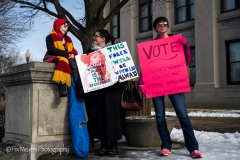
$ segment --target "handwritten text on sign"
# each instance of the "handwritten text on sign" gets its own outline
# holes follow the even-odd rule
[[[107,55],[106,57],[113,67],[112,68],[116,76],[118,76],[118,81],[125,81],[139,77],[138,76],[138,74],[136,68],[134,64],[129,50],[126,42],[122,42],[102,49],[105,54]]]
[[[145,42],[138,44],[138,49],[140,62],[140,66],[144,83],[144,89],[146,92],[147,99],[148,98],[160,96],[190,91],[189,81],[188,76],[183,48],[177,41],[182,35],[177,35],[167,38],[161,39]]]

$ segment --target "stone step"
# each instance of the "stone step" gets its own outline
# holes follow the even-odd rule
[[[231,133],[240,132],[240,118],[222,117],[190,117],[194,130],[201,131],[213,132],[226,133]],[[175,126],[175,128],[180,129],[181,127],[178,119]]]

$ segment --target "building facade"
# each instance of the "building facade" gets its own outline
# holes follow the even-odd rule
[[[166,3],[161,0],[134,0],[126,4],[107,27],[116,38],[118,42],[126,41],[130,50],[135,63],[139,69],[139,64],[137,48],[138,43],[151,40],[157,35],[152,28],[152,22],[156,17],[163,16],[169,19],[169,33],[178,34],[182,34],[187,40],[191,47],[192,60],[190,65],[191,75],[190,77],[191,91],[185,94],[187,105],[188,108],[236,109],[240,109],[240,0],[174,0],[170,3]],[[110,0],[105,9],[106,14],[115,7],[120,0]],[[172,105],[166,98],[167,106]]]

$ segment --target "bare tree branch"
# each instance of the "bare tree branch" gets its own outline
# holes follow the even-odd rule
[[[64,7],[64,0],[4,0],[13,3],[14,7],[19,13],[18,17],[20,16],[24,17],[29,20],[24,20],[25,24],[30,24],[34,22],[34,18],[41,14],[45,14],[51,18],[55,17],[56,18],[65,18],[69,20],[72,25],[71,33],[81,42],[84,50],[85,50],[91,46],[92,40],[90,37],[93,35],[96,30],[104,28],[120,10],[124,6],[130,11],[132,3],[136,0],[121,0],[114,9],[111,10],[109,14],[105,17],[103,17],[103,11],[106,5],[110,0],[83,0],[83,4],[81,10],[83,10],[83,17],[79,18],[73,14],[69,10]],[[155,0],[155,4],[162,4],[167,2],[171,2],[174,0]],[[52,4],[56,11],[50,9]],[[20,11],[17,7],[21,7],[23,10]],[[76,0],[79,4],[80,6],[80,1]],[[10,11],[4,10],[6,13]],[[77,6],[72,7],[77,9]],[[70,3],[69,0],[66,2]]]
[[[41,4],[40,2],[39,4],[39,5],[35,5],[35,4],[25,1],[15,0],[11,0],[11,1],[21,4],[26,4],[26,6],[19,6],[22,8],[32,8],[33,9],[42,11],[47,13],[48,14],[53,16],[57,18],[59,17],[58,14],[55,13],[51,11],[46,8],[43,8],[39,6]]]
[[[100,6],[99,6],[97,10],[96,15],[100,15],[101,11],[102,13],[105,6],[108,1],[109,0],[104,0]]]
[[[105,24],[103,25],[107,25],[112,19],[120,10],[128,1],[132,1],[132,2],[135,0],[122,0],[109,14],[106,18],[105,18],[103,23]]]
[[[76,21],[74,17],[64,8],[63,9],[66,15],[71,21],[71,22],[81,30],[85,30],[85,29],[80,23]]]

